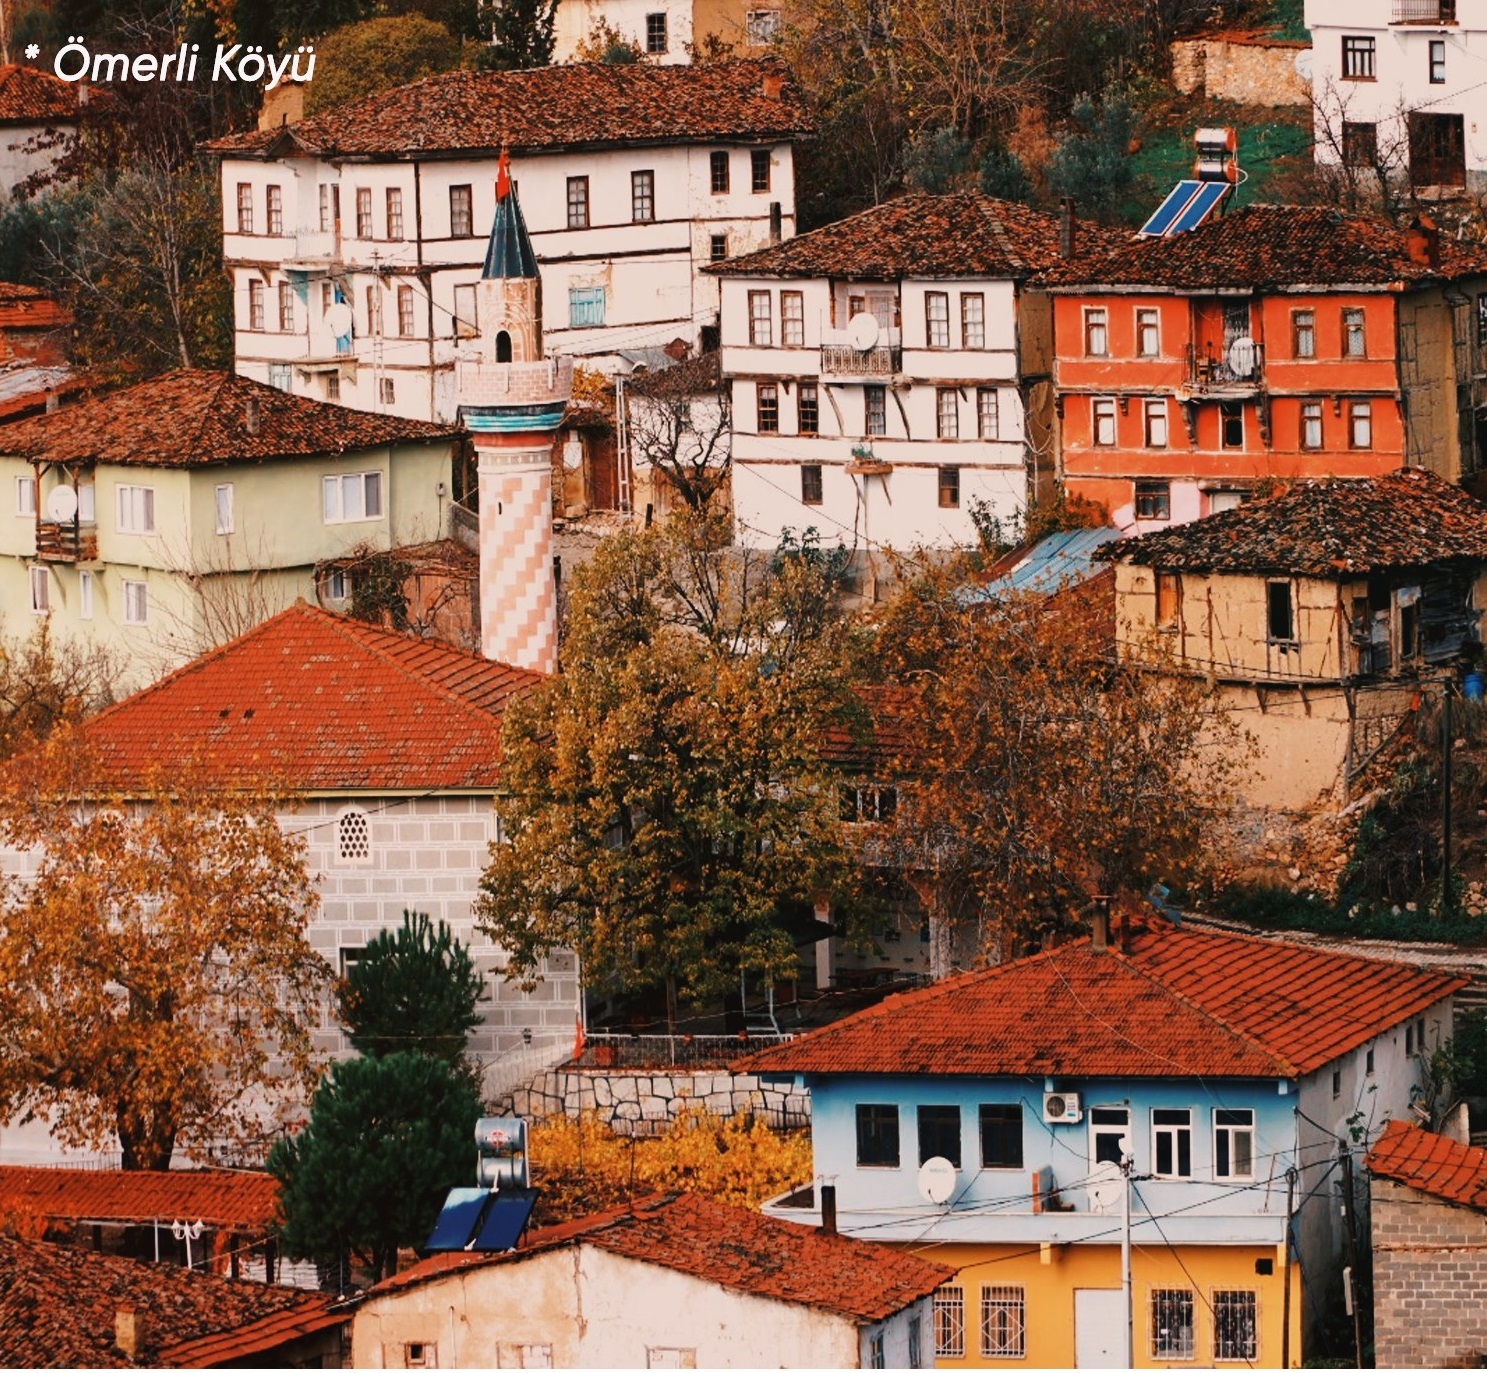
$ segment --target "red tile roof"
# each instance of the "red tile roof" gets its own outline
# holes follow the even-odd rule
[[[432,156],[496,156],[505,143],[513,156],[566,149],[720,141],[793,139],[809,132],[810,120],[798,91],[778,61],[761,58],[701,64],[657,65],[570,64],[506,72],[455,71],[431,77],[288,126],[233,135],[204,145],[205,150],[227,155],[273,158],[283,155],[366,156],[403,160]]]
[[[1181,570],[1230,573],[1280,572],[1326,578],[1452,561],[1487,562],[1487,507],[1458,487],[1421,468],[1408,468],[1376,478],[1297,483],[1278,495],[1182,525],[1105,545],[1095,556],[1134,564]]]
[[[757,1296],[831,1311],[865,1324],[880,1321],[933,1292],[953,1274],[953,1270],[880,1245],[819,1231],[690,1194],[647,1200],[531,1234],[520,1249],[506,1255],[443,1254],[432,1257],[373,1288],[371,1297],[437,1279],[448,1273],[495,1263],[518,1261],[534,1253],[578,1243],[592,1244],[609,1252]]]
[[[132,1306],[143,1319],[143,1346],[135,1363],[145,1366],[182,1366],[182,1362],[164,1356],[182,1348],[184,1343],[233,1332],[266,1334],[287,1325],[286,1340],[312,1326],[341,1323],[346,1314],[323,1320],[330,1298],[294,1289],[232,1280],[160,1263],[145,1262],[48,1243],[0,1237],[0,1367],[129,1367],[135,1365],[114,1347],[116,1312]],[[249,1353],[264,1352],[268,1346],[258,1342]],[[184,1366],[202,1366],[194,1360]]]
[[[897,769],[902,768],[915,737],[912,722],[913,713],[918,707],[919,699],[911,689],[894,686],[865,686],[856,690],[853,710],[845,721],[829,725],[822,736],[821,757],[824,762],[853,773],[866,780],[887,781]]]
[[[63,122],[77,123],[79,116],[78,87],[30,66],[10,64],[0,66],[0,124],[29,125]]]
[[[57,1221],[143,1223],[155,1221],[201,1221],[212,1228],[261,1233],[268,1229],[276,1217],[279,1184],[267,1173],[214,1171],[174,1171],[156,1172],[0,1166],[0,1213],[13,1211]]]
[[[1374,1176],[1389,1179],[1443,1200],[1487,1212],[1487,1149],[1466,1145],[1400,1121],[1391,1121],[1367,1156],[1366,1166]]]
[[[360,411],[297,396],[232,373],[183,369],[6,427],[0,434],[0,452],[58,462],[101,462],[150,467],[192,467],[342,454],[400,443],[451,440],[462,432],[454,427]],[[258,403],[258,432],[249,432],[249,401]]]
[[[1468,979],[1256,938],[1207,933],[1156,922],[1134,927],[1127,952],[1096,952],[1085,940],[894,997],[834,1024],[742,1059],[738,1071],[775,1073],[1163,1077],[1300,1077],[1432,1006],[1465,984]]]
[[[171,1368],[204,1368],[241,1365],[243,1361],[319,1332],[347,1324],[351,1318],[351,1311],[334,1311],[326,1308],[327,1298],[318,1298],[263,1317],[242,1326],[163,1346],[158,1353],[161,1366]],[[272,1366],[267,1359],[260,1366]]]
[[[1487,245],[1440,235],[1437,268],[1416,260],[1409,252],[1407,232],[1379,219],[1344,215],[1332,208],[1251,204],[1191,231],[1162,238],[1128,237],[1111,252],[1098,243],[1068,261],[1052,264],[1039,281],[1052,290],[1144,287],[1208,293],[1223,289],[1282,290],[1305,287],[1376,289],[1396,288],[1487,272]]]
[[[226,787],[262,778],[292,786],[298,792],[493,790],[499,785],[502,713],[512,699],[540,685],[541,675],[485,659],[436,641],[401,635],[300,603],[89,720],[84,727],[108,785],[124,790],[145,785],[158,769],[192,762]]]

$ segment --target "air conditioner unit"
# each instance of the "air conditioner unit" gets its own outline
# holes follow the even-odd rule
[[[1043,1121],[1049,1124],[1078,1124],[1082,1118],[1081,1103],[1078,1093],[1058,1092],[1044,1093],[1043,1102]]]

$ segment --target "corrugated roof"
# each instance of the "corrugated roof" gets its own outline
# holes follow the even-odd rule
[[[264,1233],[276,1218],[279,1184],[267,1173],[217,1171],[136,1171],[0,1166],[0,1212],[12,1211],[53,1220],[133,1223],[182,1220],[199,1221],[214,1228]]]
[[[1487,1212],[1487,1149],[1460,1143],[1401,1121],[1390,1121],[1366,1158],[1366,1167],[1375,1176],[1389,1179],[1443,1200]]]
[[[968,590],[964,597],[966,603],[973,604],[1013,594],[1026,593],[1046,594],[1090,580],[1104,570],[1094,557],[1095,550],[1120,538],[1120,531],[1109,526],[1058,532],[1048,536],[1027,550],[1021,558],[994,580]]]

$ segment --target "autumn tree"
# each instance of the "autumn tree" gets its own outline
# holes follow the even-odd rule
[[[660,473],[666,485],[691,511],[702,514],[725,488],[731,467],[731,431],[729,395],[714,354],[660,370],[635,381],[627,390],[627,423],[631,452],[636,466],[649,467]]]
[[[222,791],[189,768],[115,796],[107,788],[74,731],[60,731],[12,764],[0,790],[0,835],[10,847],[35,854],[33,874],[8,880],[0,918],[0,1119],[41,1112],[67,1145],[98,1147],[117,1136],[125,1169],[167,1168],[178,1146],[204,1154],[222,1145],[247,1145],[264,1129],[266,1111],[305,1090],[311,1055],[310,1032],[327,969],[306,941],[306,924],[316,900],[302,839],[285,834],[276,819],[280,798],[268,790]]]
[[[41,619],[28,637],[0,640],[0,761],[44,740],[54,729],[83,717],[111,701],[115,664],[107,649],[73,638],[57,638],[48,619]]]
[[[336,29],[318,40],[316,78],[305,87],[305,112],[310,116],[459,66],[461,58],[461,44],[445,27],[414,12],[400,16],[371,18]]]
[[[778,979],[791,975],[796,953],[782,921],[788,906],[846,881],[835,788],[819,755],[822,736],[846,694],[839,672],[845,628],[833,609],[835,565],[808,549],[773,557],[730,548],[726,518],[678,515],[658,530],[612,536],[574,577],[560,674],[507,714],[504,741],[506,843],[495,845],[476,906],[479,923],[511,955],[510,975],[531,977],[549,949],[577,948],[590,987],[665,988],[669,1015],[680,999],[698,1000],[737,987],[740,970]]]

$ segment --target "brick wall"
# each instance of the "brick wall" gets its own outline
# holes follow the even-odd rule
[[[1487,1213],[1435,1201],[1426,1194],[1384,1179],[1371,1178],[1376,1364],[1380,1367],[1487,1367]]]
[[[1310,101],[1310,84],[1296,73],[1295,58],[1306,45],[1243,37],[1215,37],[1177,41],[1171,45],[1173,80],[1178,89],[1187,94],[1200,93],[1211,99],[1268,107],[1283,105],[1307,105]]]

